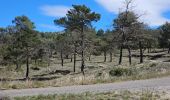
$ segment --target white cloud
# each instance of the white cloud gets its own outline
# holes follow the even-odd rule
[[[146,14],[142,16],[141,19],[143,21],[146,23],[147,23],[151,26],[158,26],[162,24],[166,21],[170,21],[170,19],[164,17],[163,14],[164,13],[168,11],[170,11],[170,0],[133,0],[133,4],[131,5],[135,6],[135,12],[139,13],[137,14],[141,14],[145,13]],[[113,12],[114,14],[118,14],[119,10],[124,8],[124,1],[126,0],[96,0],[96,2],[97,2],[110,12]]]
[[[39,27],[44,28],[49,30],[58,31],[62,31],[64,29],[58,26],[47,24],[39,24]]]
[[[45,5],[47,6],[43,6],[39,9],[41,9],[45,15],[53,17],[61,17],[65,16],[67,12],[70,8],[65,6],[57,6]]]

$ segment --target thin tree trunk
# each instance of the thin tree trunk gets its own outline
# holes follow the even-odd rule
[[[131,51],[130,47],[128,47],[129,57],[129,63],[131,66]]]
[[[119,62],[119,66],[122,62],[122,56],[123,46],[121,45],[120,51]]]
[[[147,44],[148,53],[150,53],[150,43],[148,41]]]
[[[84,58],[84,50],[83,49],[81,55],[82,57],[81,68],[81,72],[83,73],[84,76],[84,69],[85,65]]]
[[[85,45],[84,42],[85,42],[84,39],[84,27],[82,25],[81,34],[82,42],[81,40],[82,44],[81,45],[82,49],[81,47],[82,50],[81,55],[81,61],[82,59],[81,66],[81,71],[83,74],[84,76],[84,67],[85,67],[84,54]]]
[[[53,52],[54,51],[50,50],[50,56],[49,54],[50,58],[53,57]]]
[[[69,55],[67,53],[66,58],[67,59],[69,59]]]
[[[74,61],[72,60],[73,58],[72,57],[72,53],[71,55],[70,62]]]
[[[52,50],[49,49],[48,52],[48,66],[50,66],[51,62],[50,58],[52,57]]]
[[[150,48],[148,46],[148,53],[150,53]]]
[[[63,52],[62,49],[60,53],[61,53],[60,57],[61,55],[61,66],[63,66],[63,61],[64,63],[63,58]]]
[[[106,62],[106,51],[104,51],[104,62]]]
[[[91,61],[91,53],[89,56],[89,61]]]
[[[18,70],[20,66],[19,63],[18,57],[16,57],[16,62],[15,63],[16,67],[15,70]]]
[[[28,49],[27,47],[27,51],[26,62],[26,79],[29,79],[29,58]]]
[[[37,69],[37,58],[34,59],[35,66]]]
[[[76,67],[76,55],[77,49],[75,44],[74,53],[74,66],[73,69],[75,73]]]
[[[141,41],[139,41],[139,42],[140,54],[140,63],[143,63],[143,53],[142,48],[143,50],[142,45]]]
[[[48,65],[49,67],[51,63],[50,59],[50,55],[48,58]]]
[[[20,69],[19,68],[19,65],[17,61],[15,65],[16,65],[15,71],[16,70]]]
[[[110,50],[110,62],[112,62],[112,52]]]

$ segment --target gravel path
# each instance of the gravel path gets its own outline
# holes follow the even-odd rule
[[[136,91],[140,90],[149,89],[158,91],[156,90],[159,90],[169,92],[170,92],[170,77],[166,77],[162,78],[152,79],[144,80],[128,81],[124,82],[112,83],[104,84],[86,85],[70,86],[62,87],[58,87],[40,88],[27,89],[11,90],[1,90],[0,92],[0,96],[5,96],[3,95],[12,97],[21,96],[30,96],[44,94],[42,95],[55,94],[59,94],[72,93],[77,94],[75,93],[90,92],[106,92],[118,90],[138,90]]]

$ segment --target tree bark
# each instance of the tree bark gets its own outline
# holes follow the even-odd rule
[[[120,51],[119,62],[119,66],[122,62],[122,57],[123,45],[121,45]]]
[[[150,48],[148,46],[148,53],[150,53]]]
[[[81,53],[82,58],[81,67],[81,71],[83,74],[84,76],[84,69],[85,65],[84,58],[84,50],[82,50],[82,55]]]
[[[76,70],[76,55],[77,49],[75,44],[74,53],[74,64],[73,69],[75,73]]]
[[[51,62],[50,58],[53,57],[51,55],[51,53],[52,55],[51,50],[49,50],[48,61],[48,66],[50,66]]]
[[[106,62],[106,51],[104,51],[104,62]]]
[[[89,56],[89,61],[91,61],[91,53]]]
[[[69,60],[69,55],[68,54],[65,56],[67,60],[68,58]]]
[[[50,56],[49,54],[50,58],[53,57],[53,51],[52,50],[48,50],[50,51]]]
[[[141,41],[139,41],[140,54],[140,63],[143,63],[143,50],[141,49],[143,49]]]
[[[18,70],[19,69],[19,65],[17,61],[15,64],[16,66],[15,70]]]
[[[150,44],[151,43],[147,42],[148,48],[147,46],[148,50],[148,53],[150,53]]]
[[[64,61],[63,56],[63,52],[62,49],[60,53],[62,54],[60,54],[61,58],[61,66],[63,66],[63,61],[64,63],[63,59]]]
[[[28,48],[27,49],[26,62],[26,79],[29,79],[29,59]]]
[[[74,61],[72,60],[73,58],[72,57],[72,53],[71,55],[70,62]]]
[[[128,47],[129,57],[129,63],[131,66],[131,51],[130,47]]]
[[[170,52],[170,47],[169,45],[168,52],[169,54]]]
[[[85,45],[84,41],[85,43],[84,38],[85,38],[84,35],[84,27],[82,25],[81,32],[81,39],[82,39],[81,43],[82,41],[81,48],[82,46],[81,50],[82,48],[81,57],[81,61],[82,59],[81,66],[81,71],[83,74],[84,76],[84,67],[85,67],[84,54]]]
[[[48,66],[52,65],[51,64],[51,61],[49,56],[48,61]]]
[[[110,50],[110,62],[112,62],[112,52]]]

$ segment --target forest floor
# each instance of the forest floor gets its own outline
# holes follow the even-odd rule
[[[1,66],[0,69],[0,90],[17,89],[34,88],[55,87],[67,86],[78,85],[87,85],[92,84],[107,83],[111,83],[130,80],[137,80],[154,78],[161,77],[170,76],[170,54],[167,53],[167,51],[155,50],[158,52],[154,53],[145,53],[144,56],[144,63],[140,64],[139,63],[139,52],[137,51],[133,51],[132,54],[132,63],[133,64],[129,65],[128,60],[128,56],[126,51],[124,51],[124,53],[122,65],[118,65],[118,58],[119,60],[118,54],[115,53],[113,57],[113,62],[109,62],[109,56],[108,54],[107,61],[108,62],[103,62],[104,57],[102,56],[93,56],[91,57],[91,61],[86,60],[85,75],[84,77],[80,71],[80,61],[77,62],[76,67],[76,72],[73,72],[73,62],[70,62],[70,59],[68,59],[64,60],[64,64],[63,68],[60,64],[60,60],[56,58],[51,59],[52,62],[50,66],[44,65],[46,64],[40,64],[37,68],[33,63],[30,67],[30,77],[31,79],[27,81],[26,82],[24,78],[25,74],[25,65],[24,65],[17,71],[15,70],[15,66]]]

